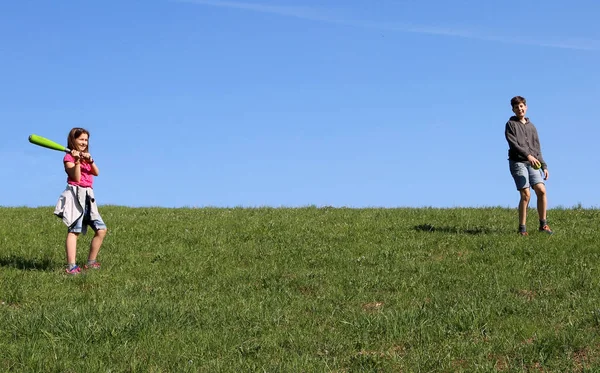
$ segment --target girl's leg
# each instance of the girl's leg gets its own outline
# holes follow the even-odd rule
[[[79,234],[79,233],[68,232],[66,240],[66,252],[67,264],[75,264],[76,262],[76,254],[77,242]]]
[[[95,261],[97,257],[99,251],[102,244],[107,231],[106,229],[101,229],[96,231],[94,237],[93,237],[90,245],[90,249],[88,257],[88,261]]]

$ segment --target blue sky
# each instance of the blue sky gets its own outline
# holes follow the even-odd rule
[[[359,0],[352,1],[280,0],[224,1],[210,0],[142,0],[64,1],[20,0],[0,3],[0,121],[3,135],[0,139],[0,206],[53,206],[66,183],[61,153],[29,145],[27,135],[34,133],[64,143],[71,127],[82,126],[90,130],[90,150],[101,171],[94,184],[99,204],[176,207],[336,206],[359,207],[515,207],[519,199],[508,170],[504,125],[511,114],[509,99],[517,94],[528,98],[529,116],[538,129],[551,176],[547,183],[549,207],[598,207],[597,139],[600,114],[600,46],[599,3],[595,1],[525,1],[512,3],[475,0]]]

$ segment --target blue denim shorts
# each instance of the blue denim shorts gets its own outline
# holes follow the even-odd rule
[[[517,190],[528,188],[540,183],[544,184],[544,175],[542,169],[535,170],[528,162],[518,162],[509,160],[509,165],[511,174],[515,182]]]
[[[105,224],[100,215],[98,215],[98,219],[92,220],[90,216],[90,200],[86,200],[86,204],[83,215],[72,225],[68,229],[68,233],[81,233],[86,234],[88,226],[92,228],[95,232],[99,230],[107,229]]]

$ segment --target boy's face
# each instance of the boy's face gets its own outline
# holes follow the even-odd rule
[[[527,110],[527,105],[524,103],[520,103],[512,107],[512,110],[516,116],[520,119],[526,118],[525,117]]]

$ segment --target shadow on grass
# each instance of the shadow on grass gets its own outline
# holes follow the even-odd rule
[[[436,232],[456,234],[465,234],[474,235],[495,233],[495,231],[485,227],[475,227],[468,229],[458,227],[454,226],[436,226],[429,224],[422,224],[414,227],[415,230],[425,232],[431,233]]]
[[[27,270],[50,271],[56,269],[56,264],[52,260],[48,258],[40,259],[31,259],[15,256],[9,256],[7,257],[0,257],[0,267],[6,267],[15,268],[23,270]]]

